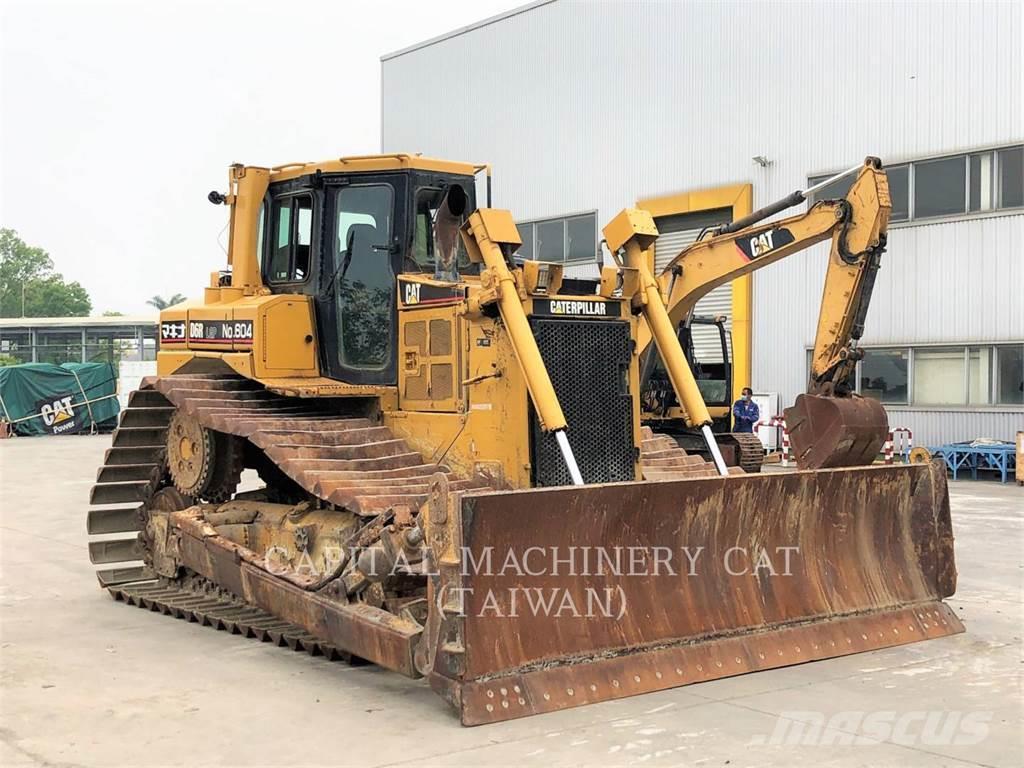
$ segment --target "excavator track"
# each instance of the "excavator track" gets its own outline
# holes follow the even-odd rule
[[[742,433],[734,432],[720,437],[730,441],[737,447],[738,466],[748,473],[760,473],[763,463],[764,453],[763,445],[757,435],[752,433]]]
[[[649,426],[643,426],[642,431],[641,456],[644,480],[662,480],[707,477],[717,477],[718,473],[714,464],[695,454],[689,454],[669,435],[655,433]],[[729,467],[730,474],[742,474],[744,470],[739,467]]]

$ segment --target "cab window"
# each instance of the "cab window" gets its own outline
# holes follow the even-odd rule
[[[312,236],[312,209],[313,203],[311,195],[296,195],[274,201],[271,215],[274,227],[268,279],[271,283],[301,282],[305,280],[309,273],[311,240]]]
[[[413,241],[411,251],[405,260],[405,271],[415,273],[435,273],[435,252],[436,246],[434,226],[439,208],[445,196],[445,190],[437,188],[422,188],[417,191],[413,230]],[[461,272],[467,271],[471,265],[460,238],[458,246],[457,268]]]

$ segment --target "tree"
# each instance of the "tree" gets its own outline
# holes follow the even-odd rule
[[[88,315],[92,308],[92,302],[85,288],[78,281],[67,282],[60,273],[54,271],[53,263],[47,252],[40,248],[28,245],[11,229],[0,229],[0,317],[52,317]]]
[[[125,315],[122,312],[113,310],[107,310],[102,313],[102,316],[107,317],[120,317]]]
[[[155,295],[149,299],[146,303],[160,310],[163,310],[187,299],[185,295],[177,293],[166,299],[158,295]]]

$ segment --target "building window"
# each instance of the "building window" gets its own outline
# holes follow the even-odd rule
[[[911,221],[1024,207],[1024,144],[978,152],[923,159],[886,168],[892,202],[891,222]],[[812,204],[819,200],[845,197],[856,178],[853,174],[818,191],[810,200]],[[808,186],[820,183],[835,173],[808,176]]]
[[[920,405],[963,405],[965,400],[964,349],[960,348],[923,348],[914,351],[914,370],[913,403]]]
[[[983,405],[992,403],[993,365],[993,347],[969,347],[968,352],[968,380],[967,384],[968,392],[968,403],[972,405]]]
[[[861,394],[878,399],[883,403],[904,404],[908,403],[909,359],[908,349],[873,349],[865,351],[865,355],[860,365],[859,379],[860,385],[859,390]]]
[[[559,263],[592,263],[598,260],[597,237],[597,219],[596,212],[577,215],[516,223],[522,242],[517,255],[522,260],[535,260]]]
[[[878,400],[887,405],[932,406],[1024,406],[1024,344],[934,347],[864,348],[864,358],[858,363],[856,376],[858,394]],[[808,349],[806,364],[809,373],[813,351]]]
[[[1024,403],[1024,344],[1020,345],[996,346],[998,383],[997,388],[997,403],[1002,404],[1020,405]]]

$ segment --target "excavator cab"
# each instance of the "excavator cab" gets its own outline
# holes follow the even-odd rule
[[[728,432],[731,424],[729,412],[733,382],[730,350],[731,340],[725,316],[691,316],[679,324],[678,333],[679,342],[696,379],[699,391],[714,419],[716,432]],[[649,352],[655,357],[650,375],[641,381],[641,392],[646,415],[650,416],[675,414],[680,417],[679,404],[664,366],[653,349]]]
[[[732,433],[732,410],[733,370],[731,352],[731,335],[724,316],[690,315],[678,324],[679,344],[694,375],[697,387],[711,417],[711,428],[722,456],[728,466],[738,466],[746,472],[760,472],[764,459],[763,445],[754,433]],[[646,354],[649,358],[641,367],[641,398],[644,423],[659,435],[669,436],[688,453],[712,460],[704,435],[686,423],[686,414],[679,401],[663,363],[656,349],[650,348]]]

